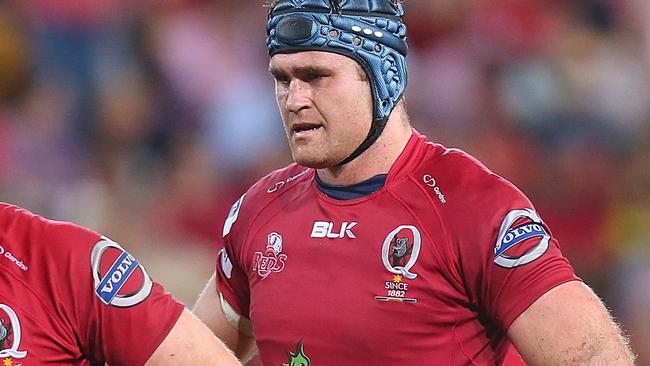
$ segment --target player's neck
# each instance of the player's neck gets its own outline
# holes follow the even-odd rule
[[[321,181],[331,185],[349,185],[361,182],[380,174],[387,174],[404,149],[412,134],[411,127],[405,119],[407,115],[394,113],[388,122],[386,127],[378,139],[362,154],[350,162],[342,166],[337,166],[318,170],[318,174]]]

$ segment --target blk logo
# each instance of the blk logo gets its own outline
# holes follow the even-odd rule
[[[357,222],[343,222],[340,227],[335,227],[333,222],[317,221],[314,224],[311,234],[311,238],[342,238],[347,237],[352,239],[357,238],[352,231],[352,228],[357,225]]]

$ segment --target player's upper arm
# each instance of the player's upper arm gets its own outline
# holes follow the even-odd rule
[[[238,358],[244,362],[251,358],[256,353],[255,341],[250,320],[244,317],[238,316],[230,306],[226,302],[222,302],[216,286],[216,275],[213,275],[205,287],[193,309],[193,313],[216,335],[225,342],[228,347],[233,350]]]
[[[572,281],[553,288],[537,300],[514,321],[508,330],[508,336],[529,365],[634,365],[634,357],[618,327],[596,295],[582,282]]]
[[[146,363],[147,366],[180,365],[209,365],[230,366],[241,365],[237,361],[232,353],[211,333],[209,329],[187,310],[185,309],[170,332]]]

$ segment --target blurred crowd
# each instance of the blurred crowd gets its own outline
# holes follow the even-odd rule
[[[189,306],[214,267],[215,241],[230,206],[257,178],[291,161],[274,98],[265,45],[266,8],[263,1],[219,0],[0,0],[0,199],[55,219],[72,220],[106,234],[139,256],[154,276]],[[407,0],[406,5],[409,40],[410,83],[406,95],[413,126],[438,142],[470,152],[525,191],[550,227],[579,274],[604,298],[631,338],[641,365],[650,365],[650,2],[645,0]]]

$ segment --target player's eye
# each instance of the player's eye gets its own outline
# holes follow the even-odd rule
[[[303,81],[308,82],[318,81],[328,76],[328,75],[325,74],[321,72],[317,72],[316,71],[305,74],[303,77]]]
[[[276,89],[281,90],[286,90],[289,88],[291,80],[287,77],[276,77],[275,79],[276,85]]]

